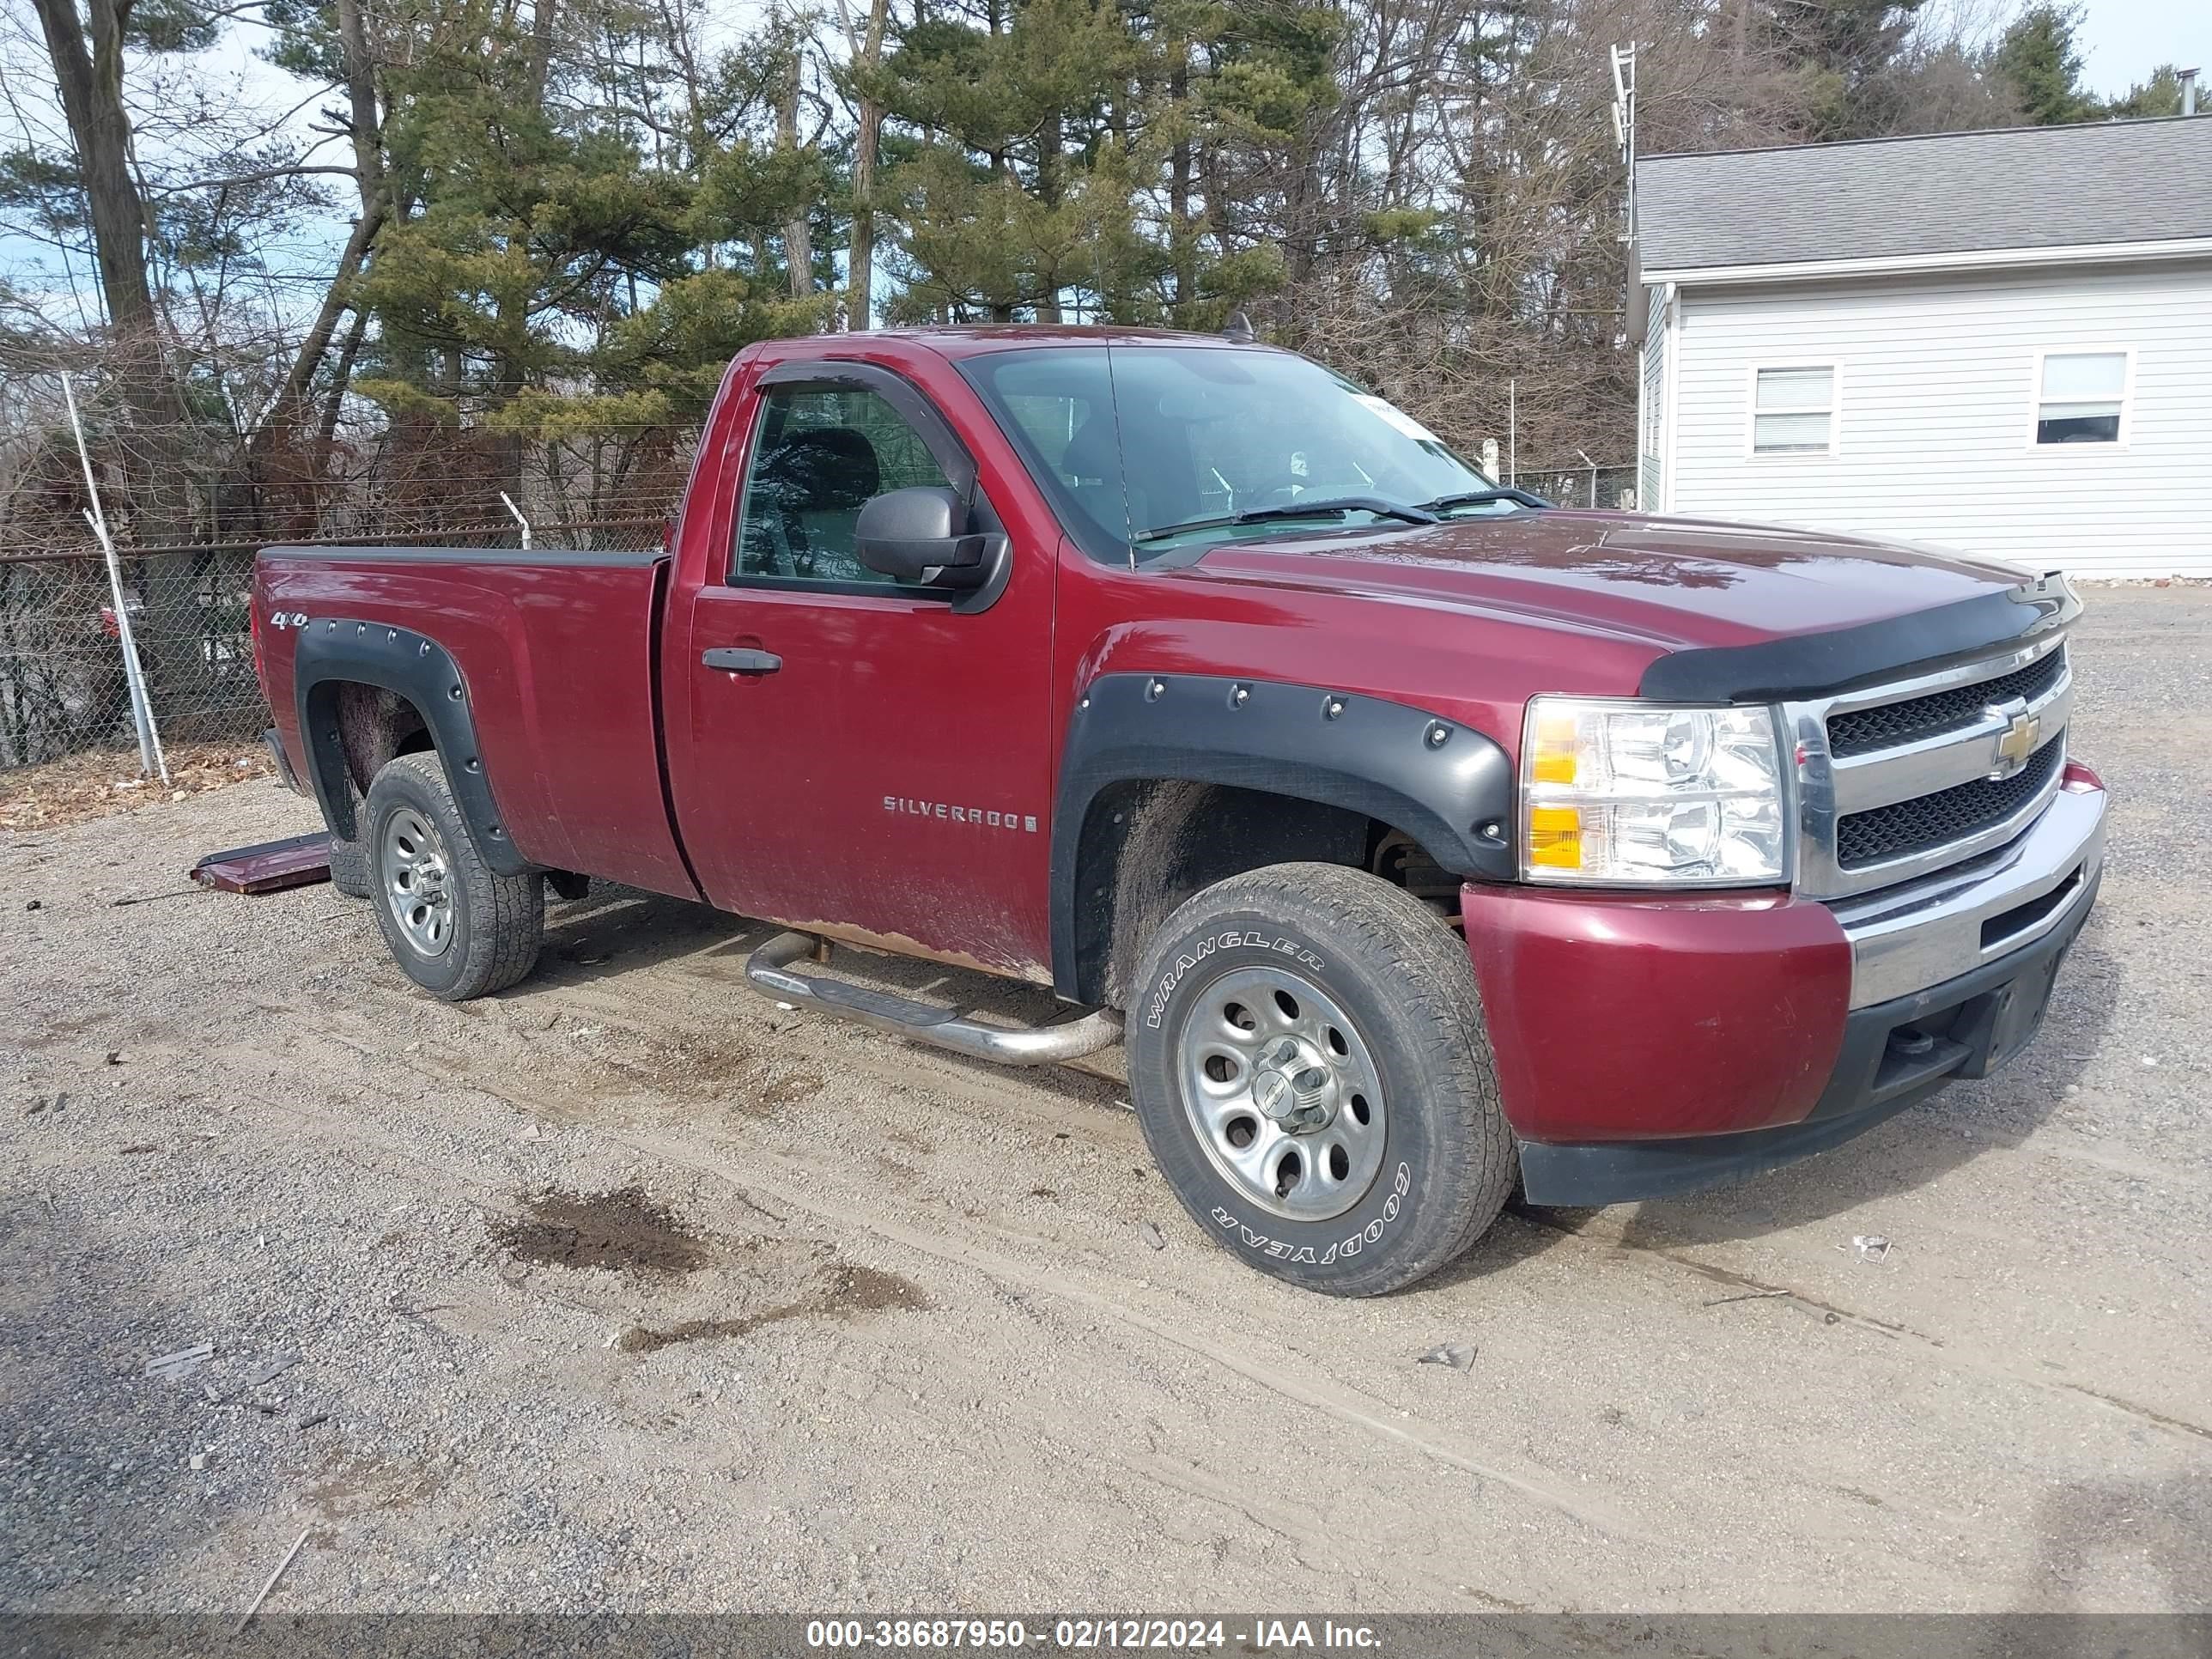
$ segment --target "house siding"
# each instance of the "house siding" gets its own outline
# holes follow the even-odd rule
[[[2212,263],[1682,291],[1671,343],[1676,356],[1667,496],[1673,511],[1905,538],[2088,576],[2212,576]],[[2124,446],[2032,446],[2037,353],[2077,346],[2134,349],[2136,373]],[[1748,388],[1754,367],[1826,362],[1838,364],[1840,395],[1834,455],[1749,456]]]
[[[1638,410],[1638,502],[1648,509],[1656,509],[1663,500],[1663,415],[1665,405],[1666,312],[1663,306],[1655,306],[1643,352]]]

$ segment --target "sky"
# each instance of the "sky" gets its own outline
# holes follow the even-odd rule
[[[2172,62],[2180,68],[2196,67],[2206,72],[2199,76],[2199,107],[2208,104],[2206,81],[2212,74],[2212,4],[2204,0],[2087,0],[2078,37],[2084,50],[2084,81],[2096,93],[2110,97],[2124,92],[2160,63]]]

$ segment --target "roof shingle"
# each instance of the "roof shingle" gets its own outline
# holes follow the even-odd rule
[[[2196,118],[2010,129],[1747,151],[1644,156],[1636,164],[1641,266],[1650,271],[2212,237],[2212,115]]]

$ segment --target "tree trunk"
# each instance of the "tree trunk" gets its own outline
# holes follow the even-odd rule
[[[1180,131],[1171,151],[1169,198],[1176,291],[1173,317],[1176,326],[1191,327],[1191,307],[1197,295],[1196,241],[1190,210],[1194,145],[1187,126]],[[1179,123],[1188,120],[1189,47],[1187,43],[1177,47],[1176,63],[1169,81],[1169,102]]]
[[[271,431],[289,424],[292,410],[304,402],[342,316],[350,306],[349,291],[353,279],[366,265],[371,244],[382,223],[385,210],[381,199],[364,204],[339,259],[337,273],[327,290],[318,315],[302,342],[270,422]]]
[[[118,0],[89,0],[92,40],[89,52],[74,0],[34,0],[73,143],[94,234],[95,255],[110,326],[120,339],[152,336],[155,320],[144,248],[145,212],[130,167],[131,126],[122,97],[123,12]]]
[[[351,369],[365,336],[368,319],[366,313],[356,307],[339,356],[337,368],[325,398],[315,442],[316,471],[319,481],[325,477],[345,395],[349,386]],[[319,496],[317,503],[319,526],[323,503]]]
[[[812,260],[810,222],[803,206],[787,216],[782,228],[790,294],[794,300],[806,300],[812,293]],[[776,143],[779,152],[795,155],[798,149],[798,116],[804,58],[794,44],[777,111]]]
[[[535,111],[543,109],[550,73],[550,64],[553,44],[556,0],[533,0],[532,31],[527,52],[524,91],[529,107]]]
[[[381,131],[372,58],[361,0],[337,0],[337,13],[349,103],[349,124],[360,210],[333,280],[292,368],[279,405],[279,420],[289,421],[291,408],[304,400],[342,316],[349,307],[351,282],[368,264],[372,246],[390,210],[384,179]],[[540,8],[550,28],[550,6]]]
[[[148,270],[145,206],[131,168],[132,128],[123,96],[124,31],[129,0],[88,0],[89,45],[74,0],[35,0],[92,224],[95,258],[110,335],[102,364],[118,392],[125,417],[119,458],[127,495],[111,520],[120,542],[172,548],[191,542],[194,531],[182,398],[167,363]],[[144,615],[136,629],[156,717],[178,736],[198,731],[205,690],[192,586],[193,556],[187,552],[149,556],[125,568],[135,576]]]
[[[873,191],[883,112],[881,103],[864,91],[860,100],[852,178],[854,206],[848,255],[848,327],[866,330],[872,325],[872,266],[875,234]],[[856,61],[864,74],[872,76],[879,66],[889,10],[889,0],[872,0],[866,32]]]

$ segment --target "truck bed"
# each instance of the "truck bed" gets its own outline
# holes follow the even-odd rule
[[[524,857],[550,868],[580,871],[682,897],[698,897],[669,820],[662,781],[655,654],[666,566],[665,554],[415,547],[277,546],[264,550],[257,564],[255,614],[260,628],[386,625],[417,629],[428,622],[461,672],[493,795]],[[304,753],[289,651],[263,653],[273,715],[293,754]]]

